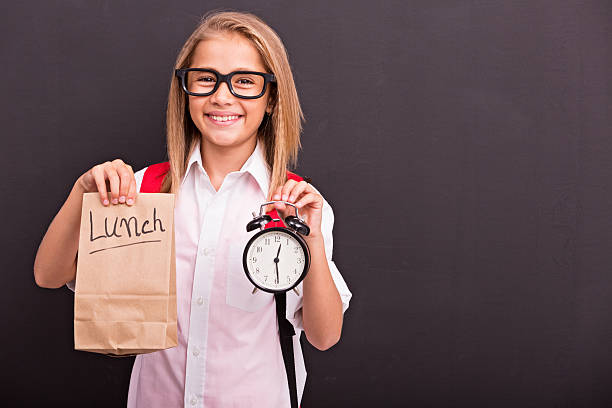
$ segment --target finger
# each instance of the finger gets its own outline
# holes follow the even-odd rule
[[[293,203],[300,197],[300,195],[307,191],[309,185],[308,183],[304,181],[300,181],[293,189],[290,193],[289,197],[287,201]]]
[[[288,199],[290,195],[290,193],[297,184],[298,184],[296,180],[290,179],[289,178],[285,184],[282,189],[281,194],[283,202],[284,201],[288,201]]]
[[[283,214],[286,209],[286,205],[284,203],[280,202],[276,202],[275,204],[274,202],[274,209],[276,209],[282,217]]]
[[[322,208],[322,198],[320,195],[313,193],[308,193],[302,197],[295,205],[299,208],[303,208],[306,204],[315,203],[315,208]]]
[[[136,187],[136,182],[134,178],[130,183],[129,188],[127,195],[126,205],[131,206],[135,203]]]
[[[119,187],[120,181],[119,177],[115,168],[110,163],[104,167],[104,171],[107,178],[109,180],[111,192],[111,200],[110,200],[112,204],[118,204]]]
[[[278,187],[277,187],[273,195],[272,196],[272,200],[281,200],[281,195],[282,187],[284,186],[280,186]]]
[[[289,179],[283,186],[279,186],[276,191],[273,197],[273,200],[281,200],[286,201],[288,197],[288,193],[291,189],[297,182],[295,180]],[[285,216],[286,205],[283,203],[274,203],[274,207],[282,218],[286,217]]]
[[[112,163],[119,176],[120,181],[119,188],[119,203],[125,203],[127,198],[126,197],[128,193],[133,176],[125,163],[120,159],[115,159]]]
[[[275,190],[271,195],[270,197],[270,201],[273,201],[280,200],[281,196],[281,194],[282,186],[278,186]],[[276,204],[277,203],[266,206],[266,212],[272,211],[273,210],[278,208]]]
[[[137,194],[137,185],[132,167],[130,165],[126,165],[126,166],[129,170],[131,175],[131,179],[130,186],[128,190],[126,203],[129,205],[134,205]]]
[[[106,185],[105,179],[104,172],[102,165],[96,165],[91,169],[91,173],[94,179],[96,185],[98,189],[103,206],[108,206],[109,202]]]

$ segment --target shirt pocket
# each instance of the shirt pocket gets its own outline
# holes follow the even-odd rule
[[[227,287],[226,301],[229,306],[235,307],[248,312],[256,312],[261,310],[267,306],[274,306],[274,299],[273,294],[258,289],[255,293],[253,293],[254,285],[250,282],[245,273],[243,266],[243,260],[244,245],[240,243],[231,243],[229,249],[227,277]]]

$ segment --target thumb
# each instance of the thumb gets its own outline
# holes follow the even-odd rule
[[[283,203],[278,202],[273,204],[273,209],[276,209],[278,214],[280,218],[284,219],[286,216],[288,207],[287,205]]]

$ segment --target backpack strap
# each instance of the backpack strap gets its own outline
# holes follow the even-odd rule
[[[140,192],[149,193],[155,193],[159,192],[165,176],[168,172],[170,167],[169,162],[162,162],[148,166],[144,173],[141,185]],[[303,178],[294,173],[287,171],[287,178],[295,180],[299,182],[303,180]],[[275,218],[279,218],[276,209],[268,213]],[[269,226],[281,226],[284,224],[276,222]]]
[[[161,186],[165,177],[168,172],[170,167],[169,162],[163,162],[148,166],[144,173],[142,183],[141,181],[140,193],[157,193],[161,190]]]
[[[286,319],[286,300],[287,292],[283,292],[274,294],[279,332],[280,345],[286,371],[290,397],[291,408],[298,408],[297,381],[296,377],[295,362],[293,343],[293,337],[296,333],[294,328],[290,321]]]

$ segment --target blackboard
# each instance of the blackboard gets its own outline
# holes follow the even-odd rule
[[[72,293],[67,289],[49,290],[36,287],[31,268],[40,239],[79,175],[96,163],[120,157],[137,169],[165,159],[164,111],[175,56],[203,13],[219,7],[255,12],[279,32],[288,50],[306,119],[297,174],[307,174],[335,210],[334,259],[353,294],[340,343],[321,353],[303,341],[308,377],[302,407],[429,406],[511,407],[604,406],[612,405],[612,279],[611,222],[612,137],[612,3],[606,0],[462,1],[215,1],[188,1],[28,1],[5,3],[0,18],[2,71],[0,99],[3,116],[4,233],[1,239],[5,293],[2,297],[3,348],[2,399],[12,406],[125,406],[132,359],[114,359],[73,351]]]

